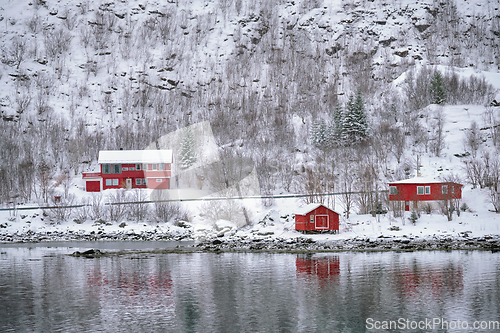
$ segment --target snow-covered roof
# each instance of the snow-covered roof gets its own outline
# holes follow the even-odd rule
[[[99,164],[126,163],[172,163],[172,150],[109,150],[107,151],[100,151],[98,161]]]
[[[319,206],[323,206],[325,205],[323,205],[319,203],[312,203],[300,208],[296,211],[295,212],[296,215],[305,215],[311,211],[319,207]],[[335,212],[334,210],[331,209],[325,206],[326,207],[327,208]],[[336,212],[338,215],[339,213]]]
[[[395,184],[432,184],[447,183],[444,181],[440,180],[430,177],[415,177],[413,178],[407,179],[393,182],[389,182],[390,185]]]

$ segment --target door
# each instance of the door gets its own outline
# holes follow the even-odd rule
[[[126,187],[127,189],[131,189],[132,187],[132,180],[131,178],[127,178],[126,181]]]
[[[100,181],[98,180],[96,181],[86,181],[86,191],[89,192],[100,192]]]
[[[327,215],[316,215],[315,218],[315,229],[328,229],[329,227],[329,216]]]

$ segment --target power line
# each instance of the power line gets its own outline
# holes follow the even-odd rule
[[[257,199],[281,199],[313,197],[317,197],[341,195],[369,194],[374,193],[387,193],[389,190],[379,190],[377,191],[363,191],[341,192],[326,193],[304,194],[295,194],[273,195],[246,196],[224,197],[213,197],[168,199],[164,200],[131,201],[123,202],[107,202],[103,204],[104,206],[117,205],[152,204],[157,203],[185,202],[202,201],[225,201],[234,200]],[[0,208],[0,211],[27,210],[35,210],[40,209],[44,210],[51,209],[69,209],[94,206],[89,202],[88,204],[71,205],[63,206],[40,206],[24,207],[4,208]]]

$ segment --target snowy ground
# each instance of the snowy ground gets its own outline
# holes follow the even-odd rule
[[[232,247],[238,247],[242,244],[251,244],[261,241],[269,243],[311,241],[315,243],[328,244],[349,243],[348,249],[358,248],[356,241],[399,241],[403,239],[435,241],[446,239],[465,243],[471,240],[497,238],[500,233],[500,215],[489,211],[490,206],[486,190],[476,189],[466,186],[463,192],[463,201],[470,207],[470,211],[462,212],[459,218],[455,214],[452,221],[448,221],[445,216],[437,212],[428,215],[424,212],[414,225],[408,220],[409,212],[403,217],[394,218],[392,212],[374,217],[370,215],[351,215],[349,220],[341,219],[340,234],[312,234],[304,235],[294,230],[293,212],[295,207],[302,204],[296,199],[277,199],[272,209],[264,211],[257,217],[255,225],[238,228],[235,222],[220,220],[215,223],[209,223],[199,216],[181,226],[175,226],[171,223],[160,224],[143,222],[142,223],[126,221],[124,225],[89,221],[79,224],[72,221],[56,224],[49,222],[41,210],[18,211],[15,217],[7,211],[0,212],[1,223],[0,242],[68,240],[188,240],[193,240],[206,244],[222,244],[232,242]],[[251,245],[247,249],[255,249]],[[341,248],[346,249],[345,245]]]

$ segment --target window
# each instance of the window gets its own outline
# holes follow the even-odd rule
[[[136,165],[135,169],[139,171],[142,170],[142,164],[136,164]]]
[[[107,186],[111,186],[112,184],[112,180],[110,179],[106,179],[105,182],[106,187]]]
[[[138,179],[135,179],[135,184],[137,185],[141,185],[142,184],[142,180],[140,178],[136,178]]]
[[[454,186],[451,186],[451,193],[455,193],[455,189]]]
[[[431,191],[430,190],[430,186],[425,186],[425,194],[428,195],[429,195]]]
[[[143,185],[147,185],[148,181],[147,182],[147,178],[145,179],[143,179],[142,183],[143,181]]]
[[[156,179],[156,182],[162,182],[164,180],[160,179]]]
[[[152,170],[157,170],[158,164],[152,164]]]
[[[111,172],[111,165],[109,164],[103,164],[102,166],[103,174],[110,174]]]
[[[131,171],[135,171],[135,167],[129,167],[128,170]]]
[[[423,195],[424,193],[424,187],[422,186],[417,186],[417,195]]]
[[[165,164],[164,163],[160,163],[159,168],[159,170],[165,170]]]
[[[121,165],[119,164],[113,164],[113,173],[116,174],[120,174],[121,172]]]
[[[447,194],[448,192],[448,186],[446,185],[442,185],[442,194]]]
[[[129,171],[129,168],[127,167],[122,167],[122,171]]]
[[[314,215],[310,215],[310,223],[314,223]]]
[[[119,179],[113,179],[112,182],[113,186],[118,186],[119,184]]]
[[[396,186],[390,186],[390,194],[392,195],[396,195],[398,194],[398,190]]]

